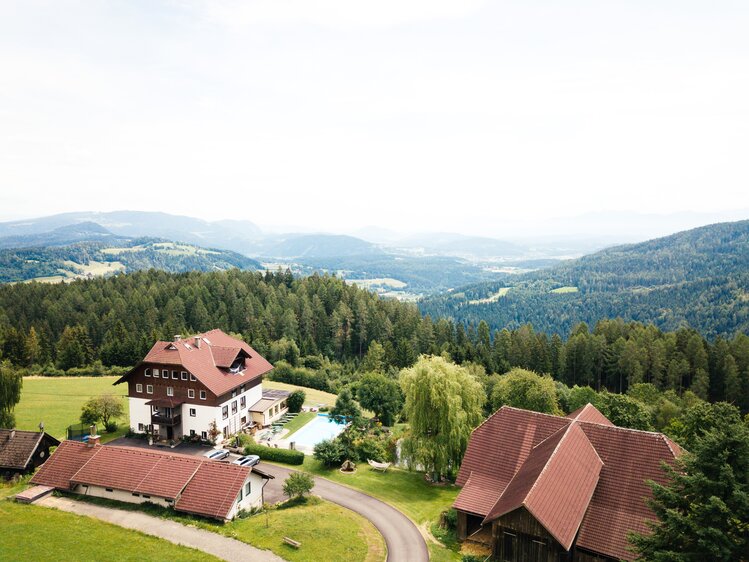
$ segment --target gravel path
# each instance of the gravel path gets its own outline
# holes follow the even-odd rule
[[[250,560],[254,562],[283,562],[283,559],[269,551],[259,549],[245,543],[205,530],[187,526],[173,521],[157,518],[141,512],[120,510],[76,501],[62,497],[50,496],[36,502],[35,505],[40,505],[95,518],[123,527],[140,531],[146,534],[158,537],[179,545],[191,547],[228,561]]]

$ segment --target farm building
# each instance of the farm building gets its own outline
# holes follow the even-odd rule
[[[192,456],[157,451],[149,449],[115,446],[103,446],[98,443],[98,436],[92,436],[86,444],[76,441],[64,441],[50,458],[31,479],[30,483],[84,495],[102,497],[130,503],[149,502],[183,512],[221,520],[230,520],[241,510],[248,510],[262,506],[264,485],[271,477],[255,467],[248,468]]]
[[[17,474],[26,474],[31,472],[47,460],[50,454],[50,448],[61,444],[58,440],[42,431],[24,431],[13,429],[0,429],[0,476],[9,478]]]
[[[463,488],[453,504],[458,513],[458,535],[460,540],[471,540],[490,546],[495,559],[505,562],[609,562],[634,559],[634,554],[628,550],[628,532],[648,532],[647,521],[656,519],[645,500],[653,495],[645,481],[666,482],[666,475],[662,468],[662,461],[672,463],[681,452],[680,447],[663,434],[616,427],[594,407],[589,404],[564,418],[504,406],[473,431],[456,483]]]

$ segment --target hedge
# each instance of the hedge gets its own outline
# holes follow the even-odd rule
[[[261,459],[295,465],[303,465],[305,455],[300,451],[268,447],[266,446],[253,443],[245,446],[244,455],[258,455]]]

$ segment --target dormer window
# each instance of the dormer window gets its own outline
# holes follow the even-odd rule
[[[240,357],[239,357],[234,360],[229,369],[231,373],[239,373],[240,371],[244,370],[244,359]]]

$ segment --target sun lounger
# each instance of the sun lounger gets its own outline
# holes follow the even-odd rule
[[[387,471],[387,470],[391,465],[391,463],[384,463],[373,461],[368,459],[367,461],[370,466],[375,470],[379,470],[383,472],[383,473]]]

